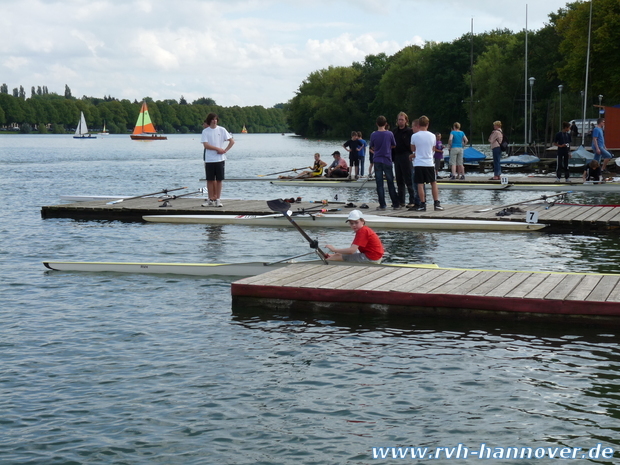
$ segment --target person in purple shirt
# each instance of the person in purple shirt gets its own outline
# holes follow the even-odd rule
[[[400,202],[394,186],[394,178],[392,158],[392,149],[397,145],[393,133],[390,131],[386,130],[387,121],[384,116],[379,116],[376,121],[378,130],[371,134],[369,147],[374,151],[374,166],[379,206],[377,210],[384,210],[387,208],[385,199],[384,180],[384,174],[388,187],[389,194],[392,202],[393,209],[401,209]]]

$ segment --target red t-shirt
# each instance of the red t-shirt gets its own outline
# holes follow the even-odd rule
[[[358,250],[362,253],[367,256],[369,260],[378,260],[383,257],[384,251],[381,241],[375,232],[367,226],[363,226],[356,234],[354,239],[353,244],[358,246]]]

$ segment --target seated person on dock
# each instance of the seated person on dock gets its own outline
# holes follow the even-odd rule
[[[325,176],[331,178],[344,178],[348,177],[349,173],[349,168],[346,162],[340,155],[340,151],[336,151],[331,155],[334,157],[334,161],[332,163],[329,167]]]
[[[602,178],[602,171],[600,165],[598,161],[593,159],[587,166],[583,174],[583,182],[589,181],[600,182],[605,182]]]
[[[327,166],[327,163],[321,160],[319,153],[314,153],[314,163],[312,167],[307,167],[312,171],[304,171],[293,179],[302,179],[322,176],[323,174],[324,167]]]
[[[355,230],[355,237],[350,247],[341,249],[335,248],[332,244],[325,245],[334,255],[328,255],[327,260],[334,261],[360,262],[363,263],[380,263],[384,253],[384,249],[380,239],[372,229],[365,225],[365,221],[360,210],[352,210],[349,215],[347,221],[354,232]]]

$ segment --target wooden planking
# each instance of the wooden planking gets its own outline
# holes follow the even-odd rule
[[[403,292],[407,292],[408,287],[412,286],[416,286],[422,283],[427,281],[429,275],[427,269],[419,269],[411,273],[409,273],[386,283],[383,287],[379,288],[374,288],[375,290],[379,290]]]
[[[563,279],[544,297],[547,299],[558,299],[562,300],[566,298],[572,291],[578,287],[583,279],[583,275],[565,275]]]
[[[434,273],[428,274],[416,284],[410,282],[408,285],[404,286],[401,292],[423,293],[431,293],[431,291],[440,287],[447,283],[456,279],[467,270],[447,270],[442,274],[436,277]]]
[[[543,282],[546,277],[546,274],[538,273],[531,273],[526,279],[521,282],[519,286],[515,288],[511,291],[507,293],[504,297],[523,298]]]
[[[570,293],[565,297],[565,300],[585,301],[594,288],[598,283],[602,276],[598,275],[586,275],[582,280],[579,286],[577,287]]]
[[[521,283],[528,279],[533,273],[527,273],[523,272],[519,273],[515,272],[506,280],[500,284],[494,289],[490,291],[485,294],[486,297],[505,297],[516,289],[521,285]]]
[[[358,274],[349,277],[340,284],[337,285],[333,288],[338,289],[358,289],[362,286],[371,282],[375,280],[386,276],[393,275],[393,270],[386,268],[378,268],[362,271]]]
[[[620,277],[614,276],[602,276],[600,280],[588,297],[585,299],[588,301],[606,301],[609,296],[614,289],[617,285]]]
[[[544,299],[545,296],[554,289],[559,282],[563,279],[564,275],[560,274],[543,274],[544,280],[540,282],[540,284],[534,288],[528,293],[523,297],[533,299]]]
[[[402,268],[391,269],[391,273],[360,286],[360,290],[373,290],[380,289],[389,284],[395,282],[400,279],[406,276],[410,277],[406,279],[411,279],[411,275],[418,274],[422,274],[420,269],[415,269],[402,267]]]
[[[492,271],[485,271],[480,274],[479,278],[482,282],[475,287],[469,290],[466,294],[469,295],[476,295],[483,296],[492,291],[509,279],[515,274],[511,272],[499,273]]]
[[[438,294],[436,293],[447,294],[461,294],[465,293],[473,287],[475,287],[479,282],[475,279],[480,275],[480,271],[469,270],[460,274],[449,281],[442,286],[440,286],[428,291],[429,293]]]

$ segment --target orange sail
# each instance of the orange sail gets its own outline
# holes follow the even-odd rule
[[[158,135],[151,120],[146,102],[143,102],[140,113],[133,132],[130,136],[132,140],[166,140],[167,136]]]
[[[152,133],[156,133],[154,126],[150,118],[146,102],[143,102],[133,134]]]

